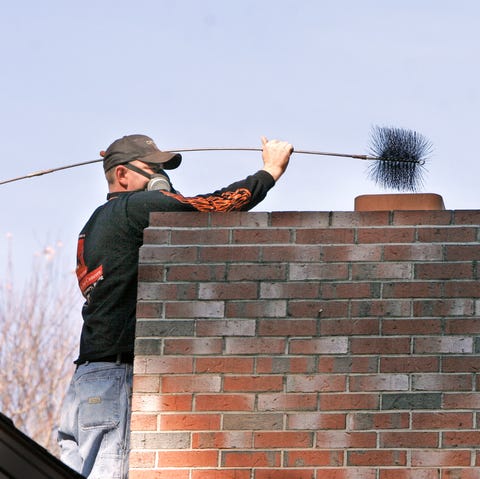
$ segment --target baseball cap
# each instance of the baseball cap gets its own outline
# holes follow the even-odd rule
[[[128,163],[134,160],[139,160],[148,163],[154,163],[161,164],[163,169],[175,169],[181,164],[182,156],[178,153],[167,152],[159,150],[154,141],[149,136],[138,134],[128,135],[116,140],[105,151],[99,152],[103,159],[103,166],[105,172],[116,166]]]

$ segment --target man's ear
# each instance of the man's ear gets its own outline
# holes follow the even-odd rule
[[[121,165],[117,165],[119,166],[116,166],[115,175],[117,182],[121,187],[125,189],[128,188],[128,180],[127,176],[128,170],[125,166]]]

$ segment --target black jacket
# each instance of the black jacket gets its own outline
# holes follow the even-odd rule
[[[77,275],[80,288],[86,300],[82,309],[83,323],[80,344],[80,352],[76,363],[92,361],[122,353],[133,353],[137,294],[138,265],[139,249],[143,242],[143,230],[149,225],[149,212],[170,211],[247,211],[262,201],[275,182],[270,174],[262,170],[243,180],[210,194],[191,197],[185,197],[179,194],[162,191],[139,191],[108,194],[108,201],[96,210],[86,224],[79,235],[77,255]]]

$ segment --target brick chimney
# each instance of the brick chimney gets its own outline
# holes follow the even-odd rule
[[[478,412],[480,405],[480,309],[479,264],[480,211],[428,211],[283,212],[265,213],[153,213],[140,255],[139,293],[132,423],[130,479],[480,479]]]

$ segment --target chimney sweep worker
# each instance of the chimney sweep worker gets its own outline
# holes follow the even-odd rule
[[[139,249],[143,241],[143,230],[149,225],[149,212],[215,212],[248,211],[264,199],[267,193],[286,170],[293,147],[287,142],[262,138],[263,168],[250,176],[212,193],[189,197],[183,196],[174,189],[166,171],[177,168],[182,160],[181,154],[160,151],[152,139],[144,135],[135,134],[122,137],[112,143],[102,155],[105,174],[108,184],[107,202],[96,209],[80,233],[78,243],[76,272],[80,289],[85,299],[82,311],[83,321],[77,365],[64,401],[58,435],[62,461],[89,479],[128,478],[128,467],[135,322]]]

